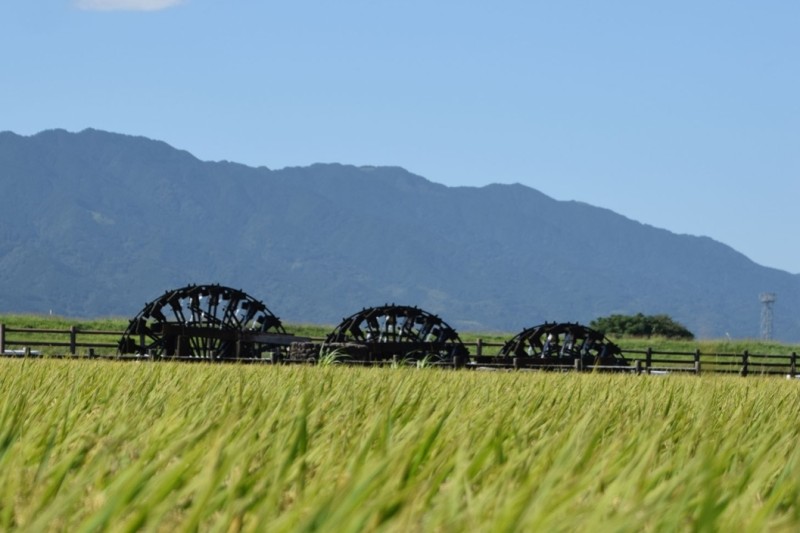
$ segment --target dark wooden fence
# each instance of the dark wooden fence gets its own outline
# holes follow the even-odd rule
[[[0,354],[5,354],[21,352],[35,352],[37,347],[62,348],[67,348],[69,354],[77,355],[79,349],[91,350],[100,349],[111,351],[117,348],[117,342],[93,342],[86,340],[79,342],[78,337],[80,336],[84,339],[96,338],[100,336],[120,338],[122,331],[79,330],[75,325],[66,330],[60,329],[14,328],[0,323]],[[19,350],[8,349],[11,347],[19,347]],[[15,334],[20,336],[15,338]]]
[[[742,376],[755,375],[784,375],[791,378],[798,377],[796,352],[783,355],[751,353],[746,350],[740,353],[704,353],[697,349],[691,352],[661,351],[648,348],[644,350],[623,350],[623,354],[630,366],[613,369],[619,371],[650,374],[681,373],[697,374],[708,373],[737,374]],[[35,356],[40,354],[39,348],[64,348],[61,352],[47,355],[56,358],[92,358],[141,359],[138,357],[120,357],[117,353],[117,341],[122,335],[122,331],[83,330],[73,326],[68,329],[13,328],[0,323],[0,356]],[[524,357],[510,365],[492,364],[493,357],[504,344],[496,342],[477,341],[463,343],[470,349],[470,361],[473,366],[498,367],[520,369],[530,368],[545,369],[563,369],[592,370],[581,368],[579,364],[569,365],[530,366],[525,364]],[[323,338],[311,338],[311,342],[323,342]],[[454,366],[465,366],[455,362]]]

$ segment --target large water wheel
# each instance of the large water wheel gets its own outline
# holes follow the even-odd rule
[[[179,289],[167,291],[160,297],[145,305],[142,310],[130,323],[119,342],[119,353],[147,355],[155,357],[180,357],[214,359],[260,359],[279,350],[293,340],[293,336],[286,334],[279,319],[268,310],[263,303],[252,298],[242,291],[218,285],[190,285]]]
[[[328,335],[322,346],[321,354],[336,354],[353,360],[368,361],[397,360],[410,362],[419,361],[456,363],[461,364],[468,354],[456,331],[437,316],[415,307],[399,306],[393,304],[364,309],[343,320],[332,333]]]
[[[498,355],[499,357],[520,358],[528,364],[557,365],[572,365],[577,358],[584,367],[599,366],[626,366],[627,362],[623,356],[619,347],[605,337],[602,333],[576,323],[546,323],[526,329],[505,343]]]

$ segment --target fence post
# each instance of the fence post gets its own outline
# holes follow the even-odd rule
[[[742,366],[741,373],[740,373],[742,377],[746,377],[748,374],[749,354],[748,350],[744,350],[742,357]]]
[[[1,323],[0,324],[0,354],[6,353],[5,352],[5,325]]]
[[[700,350],[696,348],[695,350],[694,357],[694,371],[696,375],[700,375],[701,369]]]
[[[76,354],[76,347],[77,341],[76,343],[77,329],[74,325],[70,327],[70,344],[69,348],[71,356]]]
[[[478,338],[476,344],[476,356],[478,357],[482,356],[482,353],[483,343],[481,338]]]
[[[791,354],[790,365],[790,375],[793,379],[796,375],[796,362],[797,356],[796,352],[793,351]],[[2,325],[0,325],[0,328],[2,328]]]
[[[646,369],[646,373],[649,374],[651,373],[652,357],[652,348],[648,347],[646,351],[646,359],[645,363]]]

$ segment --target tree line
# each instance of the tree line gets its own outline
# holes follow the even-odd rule
[[[638,313],[634,315],[615,314],[605,317],[601,317],[591,321],[590,327],[601,332],[605,335],[637,337],[662,337],[676,339],[694,339],[694,334],[684,326],[665,314],[649,315]]]

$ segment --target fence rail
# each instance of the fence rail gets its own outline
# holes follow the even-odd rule
[[[671,373],[712,373],[748,375],[785,375],[792,378],[800,377],[797,368],[797,353],[783,354],[767,354],[751,353],[747,350],[740,353],[704,353],[697,349],[693,351],[665,351],[648,348],[644,350],[623,350],[622,354],[629,363],[629,367],[614,367],[614,370],[648,374]],[[117,339],[122,336],[123,331],[109,330],[84,330],[74,326],[67,329],[48,329],[9,327],[0,322],[0,355],[11,357],[31,356],[38,355],[37,347],[68,348],[66,353],[47,355],[52,358],[72,359],[91,358],[126,360],[143,360],[149,357],[122,355],[117,354]],[[556,370],[590,370],[581,367],[576,359],[575,364],[531,365],[522,358],[516,358],[509,364],[500,363],[495,356],[504,343],[478,340],[463,343],[471,351],[467,361],[454,362],[448,366]],[[322,342],[324,338],[312,338],[310,342]],[[87,340],[98,337],[106,337],[100,341]],[[277,362],[273,359],[253,362]],[[197,361],[196,357],[183,359]],[[112,343],[110,337],[116,339]]]

